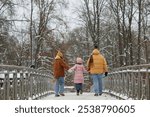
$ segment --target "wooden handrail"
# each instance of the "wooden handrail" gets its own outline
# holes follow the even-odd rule
[[[49,71],[43,71],[30,68],[18,66],[8,65],[0,65],[0,100],[21,100],[36,99],[48,94],[49,94],[52,89],[52,81],[53,77],[50,73]]]
[[[104,90],[112,94],[124,97],[126,99],[136,99],[140,100],[145,99],[149,100],[150,98],[150,64],[143,64],[145,65],[140,65],[128,66],[114,69],[109,73],[108,77],[104,78],[104,80],[103,80],[105,85]]]

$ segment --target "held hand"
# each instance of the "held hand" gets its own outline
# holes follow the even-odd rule
[[[71,73],[74,71],[70,69],[69,68],[68,72]]]
[[[105,72],[105,76],[109,75],[108,74],[108,72]]]

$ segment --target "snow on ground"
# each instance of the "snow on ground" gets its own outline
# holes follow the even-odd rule
[[[75,92],[73,93],[65,93],[65,96],[55,97],[55,95],[54,94],[50,94],[50,95],[41,99],[42,100],[118,100],[116,98],[104,93],[105,94],[103,94],[100,96],[94,96],[94,93],[84,93],[81,95],[77,96]]]

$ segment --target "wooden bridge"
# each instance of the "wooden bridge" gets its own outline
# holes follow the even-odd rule
[[[75,95],[74,93],[66,92],[66,96],[59,98],[54,97],[53,88],[53,77],[50,73],[49,71],[36,70],[34,69],[23,67],[13,66],[1,65],[0,68],[0,100],[26,100],[33,99],[31,100],[39,99],[77,99],[81,100],[92,99],[118,99],[149,100],[150,98],[150,64],[145,64],[146,65],[125,66],[127,67],[118,68],[111,71],[108,76],[103,79],[104,87],[104,92],[102,96],[99,96],[95,98],[91,92],[86,92],[82,95],[78,97],[76,96],[76,98],[71,97]]]

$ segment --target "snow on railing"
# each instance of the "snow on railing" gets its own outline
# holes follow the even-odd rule
[[[4,65],[0,65],[0,100],[21,100],[36,99],[41,97],[50,93],[52,88],[52,76],[49,71],[46,71],[38,70],[30,68],[17,66]]]
[[[150,99],[150,64],[145,64],[147,65],[140,65],[128,66],[115,69],[112,70],[111,73],[109,73],[108,77],[104,78],[104,82],[105,86],[104,87],[106,92],[111,93],[111,94],[119,96],[125,99]]]

